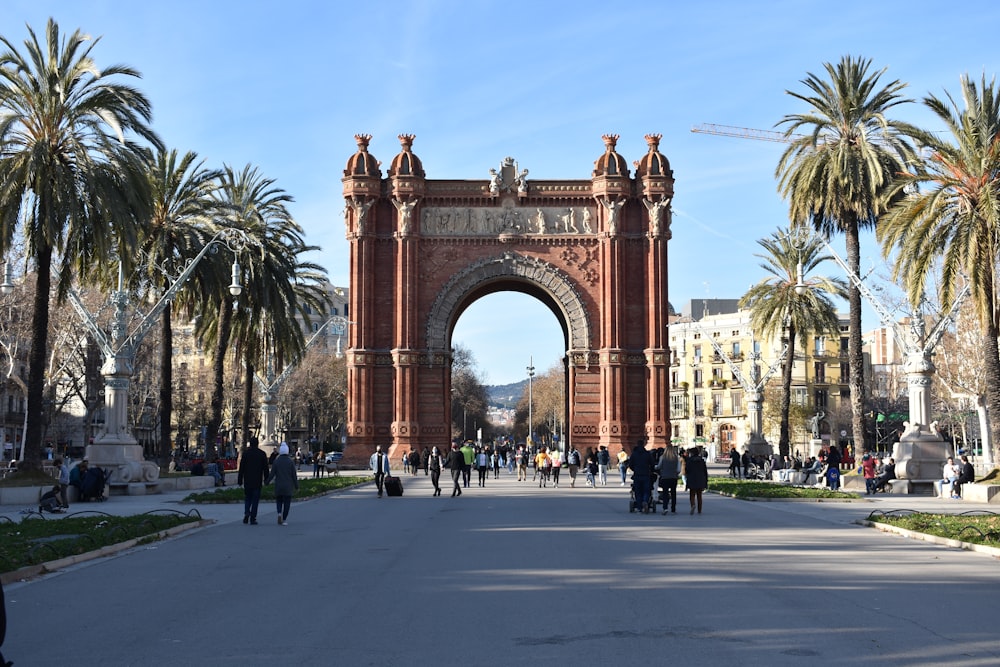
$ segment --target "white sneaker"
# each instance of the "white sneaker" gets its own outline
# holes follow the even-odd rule
[[[280,525],[285,526],[289,525],[288,524],[287,520],[281,520],[280,523]]]

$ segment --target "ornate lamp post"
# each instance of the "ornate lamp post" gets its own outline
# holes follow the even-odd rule
[[[526,443],[529,447],[533,444],[532,432],[533,418],[533,407],[532,384],[532,380],[535,373],[535,368],[533,365],[533,356],[529,356],[529,365],[526,369],[529,383],[529,406],[528,425]]]
[[[221,243],[236,254],[252,241],[241,229],[224,228],[216,233],[187,265],[149,312],[145,315],[132,333],[128,332],[129,293],[125,288],[121,264],[119,266],[118,287],[110,297],[115,309],[110,337],[105,333],[74,290],[69,291],[70,302],[106,357],[101,370],[105,380],[105,425],[85,451],[91,466],[97,466],[109,471],[109,482],[121,484],[156,484],[160,470],[154,463],[144,460],[142,446],[138,445],[128,426],[128,391],[134,368],[134,358],[140,344],[167,305],[172,302],[201,259]],[[234,258],[229,292],[235,298],[241,294],[240,267]]]
[[[267,361],[266,378],[261,378],[259,374],[254,374],[254,380],[261,392],[262,441],[260,446],[268,446],[277,447],[280,440],[277,436],[276,420],[277,412],[277,395],[281,386],[296,368],[296,364],[287,365],[280,375],[276,377],[274,368],[273,357],[269,355]],[[340,340],[346,331],[346,327],[354,323],[341,316],[332,316],[320,326],[306,344],[305,349],[309,348],[328,327],[331,333],[338,336],[338,357],[340,353]]]

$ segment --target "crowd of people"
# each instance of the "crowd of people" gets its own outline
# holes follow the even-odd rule
[[[537,484],[539,488],[557,488],[568,480],[572,489],[582,475],[585,487],[607,486],[613,459],[606,446],[587,448],[584,452],[571,448],[486,443],[480,444],[467,440],[452,443],[449,452],[440,451],[437,447],[405,450],[394,457],[405,475],[415,476],[422,474],[430,476],[435,498],[443,493],[439,478],[445,470],[449,471],[452,479],[452,497],[459,496],[472,485],[472,471],[476,472],[476,484],[482,489],[490,479],[498,479],[502,471],[517,475],[517,482]],[[707,487],[708,474],[703,452],[698,447],[680,451],[672,445],[652,450],[647,449],[644,441],[638,441],[629,453],[623,446],[614,459],[622,487],[630,486],[640,505],[656,505],[649,502],[657,482],[664,513],[676,513],[678,483],[682,482],[689,493],[692,514],[702,512],[703,492]],[[374,472],[377,496],[382,498],[386,478],[391,476],[391,464],[387,453],[380,444],[369,460],[369,469]]]

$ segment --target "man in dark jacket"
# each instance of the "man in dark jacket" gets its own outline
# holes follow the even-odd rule
[[[261,490],[268,473],[268,463],[267,456],[259,448],[256,438],[252,438],[248,447],[241,458],[238,471],[238,485],[243,486],[245,495],[245,512],[243,523],[257,524],[258,507],[261,494]]]
[[[453,481],[453,488],[452,497],[459,496],[462,494],[462,484],[463,472],[465,464],[465,457],[463,453],[456,443],[453,443],[451,451],[449,455],[447,465],[450,471]]]
[[[953,484],[952,493],[952,497],[957,499],[961,497],[961,486],[966,483],[972,483],[975,479],[975,471],[973,466],[970,462],[967,455],[963,455],[961,458],[962,463],[960,467],[960,474]]]
[[[645,447],[645,442],[640,439],[634,448],[629,458],[628,467],[633,471],[633,483],[635,499],[635,508],[641,512],[645,511],[651,492],[651,481],[653,466],[653,461],[650,453]]]

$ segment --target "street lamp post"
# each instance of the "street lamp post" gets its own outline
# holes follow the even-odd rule
[[[908,385],[909,425],[893,448],[893,457],[896,462],[896,475],[902,479],[932,478],[939,475],[946,458],[948,445],[937,430],[936,422],[931,422],[931,387],[935,369],[932,359],[933,352],[969,292],[968,284],[959,292],[949,312],[943,313],[930,332],[926,331],[924,316],[920,304],[912,315],[908,333],[904,331],[874,293],[834,250],[826,238],[819,236],[827,250],[879,316],[883,325],[891,331],[906,356],[905,371]]]
[[[529,366],[526,368],[529,382],[529,406],[528,425],[526,443],[529,447],[533,444],[532,432],[533,416],[532,380],[535,373],[535,368],[533,365],[533,356],[529,356]]]
[[[262,439],[261,446],[277,447],[279,441],[277,437],[277,396],[280,388],[297,366],[297,364],[290,364],[286,366],[280,375],[276,377],[274,367],[273,356],[269,354],[267,358],[266,378],[261,378],[259,374],[254,373],[254,380],[261,392],[261,403]],[[323,332],[329,328],[332,334],[338,335],[338,357],[339,353],[340,339],[344,334],[348,325],[353,323],[345,318],[335,315],[326,320],[306,343],[306,350],[316,341]]]
[[[118,284],[110,299],[115,308],[110,338],[85,306],[75,290],[69,290],[69,301],[106,357],[101,372],[105,380],[105,425],[90,445],[85,452],[90,464],[109,471],[109,482],[123,484],[140,483],[155,484],[159,476],[159,466],[144,459],[143,451],[128,427],[128,391],[134,368],[134,358],[140,344],[168,304],[172,302],[201,259],[218,244],[224,245],[236,254],[252,241],[241,229],[224,228],[216,233],[187,265],[149,312],[145,315],[132,333],[128,333],[129,294],[125,288],[122,265],[119,264]],[[242,293],[239,264],[234,260],[232,267],[232,281],[229,287],[230,294],[235,298]]]

